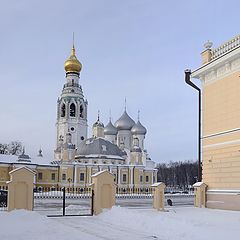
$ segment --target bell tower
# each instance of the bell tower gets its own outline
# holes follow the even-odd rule
[[[87,138],[87,127],[88,129],[87,120],[87,100],[84,99],[82,88],[79,82],[80,78],[80,72],[82,68],[82,65],[75,55],[75,48],[73,43],[73,45],[70,57],[66,60],[64,66],[66,74],[66,82],[63,87],[61,95],[57,101],[57,120],[56,124],[57,132],[56,141],[55,158],[60,160],[61,156],[61,150],[63,147],[63,143],[66,142],[67,134],[71,133],[72,143],[76,148],[76,153],[77,153],[81,142]]]

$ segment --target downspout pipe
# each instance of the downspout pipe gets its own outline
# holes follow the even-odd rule
[[[201,89],[197,86],[191,81],[191,71],[190,69],[186,69],[185,72],[185,82],[190,86],[196,90],[198,91],[198,105],[199,103],[198,110],[198,181],[201,182],[202,180],[202,169],[201,152]]]

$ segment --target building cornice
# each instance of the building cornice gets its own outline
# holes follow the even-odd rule
[[[203,66],[192,72],[191,77],[199,79],[203,85],[209,84],[222,79],[236,72],[240,71],[240,46],[232,51],[216,59],[208,63]]]

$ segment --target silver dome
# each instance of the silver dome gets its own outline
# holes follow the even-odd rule
[[[111,121],[111,119],[104,129],[104,135],[116,135],[117,133],[118,132],[116,127],[114,126],[113,125]]]
[[[115,127],[119,130],[131,130],[131,129],[135,124],[134,120],[127,114],[126,110],[125,110],[121,117],[115,122]]]
[[[98,118],[97,123],[96,121],[93,125],[93,127],[100,127],[104,128],[104,124],[101,122],[100,121]]]
[[[146,128],[141,124],[139,120],[138,121],[134,126],[133,126],[131,130],[132,134],[137,135],[145,135],[147,132]]]

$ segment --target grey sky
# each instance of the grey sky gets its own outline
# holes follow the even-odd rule
[[[127,97],[127,108],[129,115],[136,119],[138,108],[141,112],[141,122],[147,127],[146,146],[153,160],[160,162],[174,160],[197,159],[197,93],[184,83],[184,76],[183,72],[185,68],[197,68],[200,64],[200,54],[203,49],[203,45],[209,38],[216,46],[239,34],[239,1],[193,1],[129,0],[115,1],[111,0],[79,1],[62,1],[58,0],[46,1],[16,1],[0,1],[0,27],[1,31],[0,44],[0,75],[1,87],[0,102],[1,106],[0,123],[0,142],[8,142],[12,140],[19,140],[23,142],[29,155],[35,155],[41,144],[45,155],[52,156],[55,143],[56,102],[65,81],[64,62],[70,53],[72,41],[72,32],[75,31],[75,45],[78,58],[83,65],[81,76],[81,82],[85,96],[89,102],[89,134],[91,134],[91,126],[97,117],[97,110],[101,110],[101,120],[106,124],[108,120],[110,108],[114,122],[122,114],[124,107],[124,98]]]

